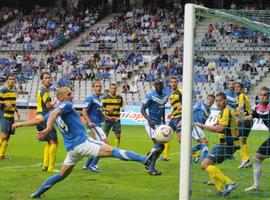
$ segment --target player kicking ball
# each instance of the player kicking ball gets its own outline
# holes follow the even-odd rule
[[[39,119],[34,119],[26,122],[16,123],[13,126],[14,129],[21,126],[27,126],[36,125],[43,122],[43,121],[47,121],[47,125],[45,129],[37,133],[38,140],[40,138],[46,137],[49,132],[53,129],[53,124],[55,122],[61,133],[63,137],[64,143],[67,153],[66,157],[61,168],[60,172],[55,175],[48,178],[41,186],[37,191],[31,194],[31,198],[40,198],[42,194],[48,190],[55,184],[64,179],[72,172],[73,168],[79,160],[80,161],[83,157],[95,156],[93,157],[114,157],[118,158],[122,160],[130,161],[134,161],[142,163],[148,166],[148,163],[151,163],[151,160],[144,156],[137,154],[133,152],[114,148],[102,142],[94,140],[88,137],[83,125],[78,114],[74,108],[71,102],[73,98],[71,90],[67,87],[63,87],[58,90],[57,95],[57,99],[61,102],[55,106],[54,110],[50,113]]]
[[[215,185],[215,186],[218,191],[218,193],[224,196],[228,195],[231,191],[237,187],[237,183],[233,182],[229,177],[225,176],[219,168],[214,165],[220,163],[221,163],[228,158],[231,158],[236,150],[240,148],[235,145],[235,141],[238,135],[237,126],[237,122],[233,110],[230,109],[226,102],[226,96],[222,91],[216,95],[215,100],[217,107],[222,110],[219,115],[217,123],[214,125],[207,125],[197,122],[194,123],[194,125],[206,130],[217,133],[219,137],[219,144],[217,144],[202,162],[201,168],[208,172],[210,179]]]

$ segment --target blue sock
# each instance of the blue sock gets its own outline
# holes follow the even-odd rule
[[[93,156],[89,156],[89,157],[85,164],[85,167],[89,167],[92,162],[94,158]]]
[[[208,154],[208,144],[202,144],[202,149],[201,153],[202,151],[202,156],[201,157],[203,161],[207,156]]]
[[[119,148],[113,148],[112,152],[112,156],[118,158],[122,160],[129,161],[129,160],[131,161],[135,161],[143,163],[146,158],[146,157],[130,151],[118,149]]]
[[[202,149],[202,144],[196,144],[196,145],[192,147],[192,153],[196,153],[195,152]]]
[[[155,151],[154,156],[153,154],[153,158],[150,165],[148,166],[148,170],[154,170],[155,168],[155,166],[156,162],[163,151],[164,149],[164,144],[154,144],[154,145],[151,151]]]
[[[91,163],[91,165],[97,165],[98,161],[99,161],[99,157],[95,157],[95,159],[94,157]]]
[[[63,178],[58,172],[57,174],[48,178],[41,186],[38,190],[31,195],[33,197],[38,197],[44,193],[48,190],[55,184],[60,181],[64,179]]]

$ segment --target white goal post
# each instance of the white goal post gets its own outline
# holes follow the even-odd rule
[[[241,17],[220,10],[211,9],[204,7],[192,4],[185,4],[184,27],[184,40],[183,45],[184,49],[183,62],[183,91],[182,114],[182,132],[180,160],[179,193],[179,200],[190,200],[191,184],[191,149],[192,139],[191,141],[192,121],[193,89],[194,71],[194,66],[193,62],[194,58],[194,40],[196,20],[196,15],[211,18],[217,18],[223,21],[228,21],[228,22],[244,26],[252,30],[258,30],[266,35],[270,36],[270,25],[266,24],[256,21],[250,20],[244,17]]]

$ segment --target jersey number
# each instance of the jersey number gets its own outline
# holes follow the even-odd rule
[[[67,133],[68,131],[68,127],[59,115],[56,119],[56,122],[58,127],[61,131],[63,133]]]

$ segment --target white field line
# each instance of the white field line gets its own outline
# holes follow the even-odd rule
[[[32,168],[39,167],[43,164],[41,163],[36,163],[38,164],[26,165],[22,165],[8,166],[0,167],[0,169],[15,169],[28,168]],[[56,163],[56,166],[58,166],[62,164],[63,163]]]

